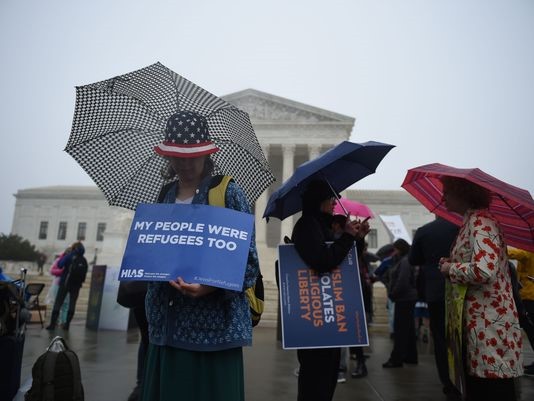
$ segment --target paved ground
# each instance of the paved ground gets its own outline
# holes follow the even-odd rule
[[[126,400],[135,382],[137,344],[138,336],[135,330],[128,332],[102,331],[97,332],[86,329],[83,321],[74,321],[68,334],[59,330],[55,333],[63,336],[77,353],[80,359],[86,401],[117,401]],[[445,400],[435,371],[433,357],[430,344],[420,343],[420,363],[416,366],[406,366],[401,369],[384,369],[380,366],[388,357],[392,344],[386,336],[374,333],[371,337],[371,347],[364,351],[370,355],[368,360],[369,376],[364,379],[350,379],[344,384],[338,384],[334,401],[356,400],[360,401]],[[282,350],[276,339],[275,329],[259,327],[254,329],[254,346],[245,349],[246,387],[246,400],[253,401],[296,400],[296,377],[292,374],[296,365],[296,352]],[[23,360],[22,381],[31,375],[31,367],[36,359],[45,349],[53,334],[41,329],[40,325],[34,323],[28,327]],[[534,378],[524,377],[518,380],[522,400],[534,400]],[[525,353],[527,362],[534,361],[534,352],[529,348]]]

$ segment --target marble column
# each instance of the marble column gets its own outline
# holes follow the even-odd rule
[[[294,172],[294,161],[296,145],[292,144],[290,145],[282,145],[283,161],[282,178],[282,182],[285,182]],[[281,224],[281,231],[280,242],[283,242],[283,237],[287,235],[290,237],[292,232],[293,226],[294,224],[292,215],[283,220]]]
[[[267,188],[260,196],[256,201],[255,206],[255,218],[256,240],[256,244],[266,246],[267,236],[267,227],[266,220],[262,218],[267,204],[268,194],[269,189]],[[262,146],[264,154],[266,159],[269,160],[269,145],[264,145],[266,146]]]
[[[321,152],[321,145],[313,144],[309,144],[308,146],[309,160],[312,160],[316,158]]]

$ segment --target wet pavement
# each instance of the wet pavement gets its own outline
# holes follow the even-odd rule
[[[135,384],[137,357],[138,335],[135,329],[128,332],[110,331],[93,331],[85,328],[85,322],[74,320],[69,333],[58,329],[55,333],[49,333],[37,324],[28,325],[23,359],[22,382],[30,376],[33,363],[44,350],[55,334],[64,336],[71,348],[79,355],[86,401],[125,401]],[[337,401],[353,400],[364,401],[394,401],[445,400],[436,372],[430,343],[419,343],[419,365],[407,365],[399,369],[382,369],[381,364],[387,360],[392,347],[392,342],[385,334],[371,334],[371,347],[365,348],[365,353],[369,355],[368,363],[369,375],[362,379],[348,378],[346,383],[338,384],[334,398]],[[296,400],[297,378],[292,374],[297,365],[295,351],[284,351],[276,340],[276,332],[275,328],[257,327],[254,331],[254,345],[244,349],[245,365],[246,400],[253,401]],[[521,392],[521,400],[534,400],[534,377],[522,377],[516,383]],[[534,361],[534,353],[528,345],[525,354],[525,361],[530,362]]]

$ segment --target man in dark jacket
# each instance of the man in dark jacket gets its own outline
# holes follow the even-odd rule
[[[418,364],[414,316],[414,310],[417,297],[415,269],[408,261],[408,254],[410,250],[410,245],[403,239],[397,239],[393,244],[395,249],[394,258],[395,265],[389,269],[391,276],[388,289],[388,297],[395,303],[394,314],[394,346],[389,358],[382,366],[385,368],[397,368],[402,367],[404,363],[414,364]]]
[[[428,305],[429,313],[430,327],[434,343],[435,360],[440,380],[443,385],[443,392],[450,395],[456,391],[449,378],[446,340],[445,335],[445,280],[440,271],[438,262],[441,257],[448,257],[452,245],[459,231],[457,226],[437,216],[435,220],[421,227],[416,231],[409,256],[410,264],[419,265],[424,277],[424,291],[425,299]]]
[[[334,194],[328,184],[324,181],[312,181],[308,185],[302,196],[303,209],[301,218],[297,221],[292,234],[292,240],[299,255],[310,268],[318,273],[328,272],[339,266],[357,239],[362,251],[364,246],[363,239],[369,230],[368,223],[348,222],[339,238],[334,239],[332,228],[332,214],[335,203]],[[324,348],[320,349],[300,349],[296,351],[300,365],[298,381],[298,401],[330,401],[333,396],[337,382],[340,354],[340,348]],[[333,241],[331,245],[327,245],[325,241]]]
[[[72,251],[63,257],[58,263],[58,267],[63,269],[60,279],[59,286],[52,313],[50,325],[45,328],[48,330],[55,330],[59,312],[67,294],[69,294],[69,305],[66,322],[63,326],[63,330],[69,330],[70,323],[75,313],[75,308],[80,289],[85,280],[88,266],[87,261],[84,256],[85,249],[81,241],[72,245]]]

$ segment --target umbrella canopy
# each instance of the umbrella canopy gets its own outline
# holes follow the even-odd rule
[[[211,155],[216,167],[215,173],[230,175],[243,189],[252,204],[275,179],[257,139],[247,113],[208,92],[172,71],[159,62],[145,68],[110,79],[76,88],[76,102],[71,134],[65,149],[84,169],[103,192],[110,204],[134,210],[138,203],[154,203],[162,185],[166,183],[160,172],[166,163],[164,158],[154,153],[153,147],[163,141],[167,118],[179,111],[193,111],[206,117],[211,138],[220,151]]]
[[[302,203],[301,194],[310,181],[318,179],[327,180],[334,191],[339,192],[363,178],[375,172],[377,167],[384,157],[395,146],[377,142],[353,143],[348,141],[344,141],[312,160],[300,165],[286,182],[270,196],[263,217],[275,217],[281,220],[302,210]]]
[[[534,251],[534,201],[529,192],[501,181],[477,168],[467,169],[460,169],[436,163],[418,167],[408,170],[402,186],[432,212],[458,225],[462,225],[463,217],[457,213],[449,212],[442,201],[443,189],[441,178],[447,176],[462,178],[485,188],[490,191],[491,195],[490,211],[500,223],[507,244],[519,248]]]
[[[338,199],[334,208],[334,214],[345,214],[347,211],[350,215],[367,218],[365,217],[373,218],[374,214],[368,206],[362,203],[356,201],[341,197],[342,198]]]

